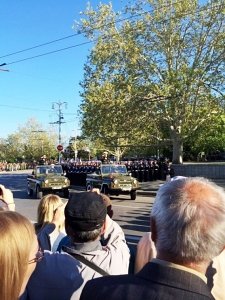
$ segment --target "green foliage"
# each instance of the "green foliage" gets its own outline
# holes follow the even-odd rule
[[[131,8],[127,6],[126,11],[130,17],[122,22],[116,23],[118,16],[121,20],[122,14],[114,12],[111,4],[100,4],[95,12],[90,6],[84,13],[85,18],[81,20],[80,29],[85,31],[88,38],[95,40],[95,45],[91,51],[84,69],[84,78],[81,84],[83,90],[82,94],[83,100],[81,106],[83,132],[93,140],[98,140],[107,148],[118,148],[118,139],[124,139],[127,145],[136,145],[170,141],[173,147],[173,162],[182,162],[182,154],[183,144],[195,135],[204,136],[216,115],[220,116],[223,110],[224,94],[224,81],[225,55],[224,50],[225,24],[224,11],[225,3],[221,0],[200,4],[196,1],[148,0],[150,1],[136,1],[136,5]]]
[[[225,148],[225,121],[223,116],[219,117],[214,117],[211,124],[207,126],[208,127],[203,126],[193,135],[187,139],[185,144],[186,152],[188,151],[189,155],[191,154],[193,157],[197,157],[200,152],[204,152],[207,155],[220,151],[223,152]]]
[[[4,147],[5,149],[4,154],[5,160],[10,161],[26,160],[30,161],[35,160],[40,160],[41,156],[46,155],[47,158],[56,157],[57,155],[56,146],[57,139],[56,134],[51,133],[44,130],[42,126],[34,119],[30,119],[22,126],[18,128],[18,131],[8,136],[8,137],[4,142]]]

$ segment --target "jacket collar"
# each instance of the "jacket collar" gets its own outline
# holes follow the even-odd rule
[[[210,299],[214,299],[211,294],[209,289],[206,284],[201,278],[196,275],[186,271],[162,265],[154,261],[155,262],[150,262],[146,264],[140,272],[136,274],[136,276],[151,281],[176,288],[179,289],[185,290],[190,292],[191,291],[197,294],[204,295]]]
[[[93,241],[84,243],[73,243],[68,247],[63,247],[63,251],[64,251],[68,253],[78,253],[76,254],[91,252],[99,250],[102,250],[102,248],[101,244],[99,240],[97,240]]]

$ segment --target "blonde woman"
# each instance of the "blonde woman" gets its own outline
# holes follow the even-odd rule
[[[57,223],[53,223],[54,215],[56,211],[59,207],[64,206],[64,204],[59,196],[52,194],[48,194],[42,198],[40,202],[38,207],[37,222],[35,225],[35,229],[38,236],[39,242],[42,247],[42,249],[46,250],[50,250],[55,252],[61,239],[66,235],[65,231],[64,220],[64,216],[61,221]]]
[[[28,219],[16,212],[8,211],[0,211],[0,287],[0,300],[17,300],[24,292],[28,281],[36,266],[36,264],[43,256],[43,254],[39,247],[33,226]]]

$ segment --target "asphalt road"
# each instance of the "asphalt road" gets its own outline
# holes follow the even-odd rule
[[[144,232],[149,231],[149,216],[152,205],[154,201],[154,196],[146,195],[138,195],[136,201],[130,200],[128,196],[120,196],[111,198],[114,214],[113,219],[119,223],[123,229],[126,235],[132,240],[133,240],[135,243]],[[24,215],[34,222],[36,221],[37,209],[40,200],[28,197],[26,190],[26,179],[29,172],[24,172],[10,173],[0,173],[0,183],[13,191],[16,207],[16,211]],[[79,192],[81,191],[74,190],[72,192]]]

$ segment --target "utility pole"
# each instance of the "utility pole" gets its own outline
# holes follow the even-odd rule
[[[61,124],[65,123],[66,122],[62,121],[64,119],[62,110],[63,106],[66,108],[67,108],[67,102],[63,102],[59,101],[60,102],[53,102],[52,105],[52,109],[55,109],[57,112],[58,120],[55,122],[49,123],[52,124],[58,124],[58,142],[60,146],[61,144]],[[60,164],[61,161],[61,153],[59,150],[59,156],[58,160]]]

